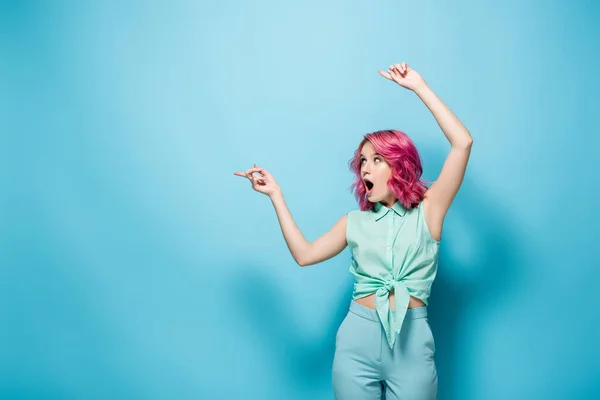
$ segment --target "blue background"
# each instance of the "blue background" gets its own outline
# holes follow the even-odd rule
[[[591,399],[600,397],[600,369],[597,237],[598,161],[599,7],[596,2],[520,1],[487,2],[321,1],[285,2],[257,1],[75,2],[1,1],[0,19],[0,399],[222,399],[333,399],[330,382],[336,329],[347,311],[352,289],[348,249],[334,259],[304,269],[297,266],[287,249],[270,201],[232,173],[259,164],[276,176],[295,219],[308,240],[314,240],[357,205],[349,190],[352,179],[347,163],[364,134],[381,129],[397,128],[411,135],[421,154],[427,180],[435,180],[450,146],[426,107],[414,94],[378,76],[377,70],[406,60],[468,127],[475,141],[465,181],[445,221],[439,273],[431,297],[430,320],[436,340],[440,399]]]

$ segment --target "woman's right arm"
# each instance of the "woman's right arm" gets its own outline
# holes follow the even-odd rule
[[[270,197],[276,212],[283,235],[289,250],[297,263],[302,267],[317,264],[338,255],[347,245],[346,238],[347,215],[342,216],[327,233],[321,236],[311,243],[307,241],[295,222],[285,202],[282,192],[279,191],[268,197]]]
[[[254,190],[269,196],[275,209],[282,232],[288,248],[296,262],[301,266],[307,266],[319,263],[335,256],[341,252],[347,245],[346,238],[347,215],[342,216],[329,231],[311,243],[307,241],[293,219],[284,199],[282,192],[273,176],[263,169],[256,166],[244,172],[235,172],[234,175],[248,178],[252,184]],[[256,173],[262,174],[262,176],[254,175]]]

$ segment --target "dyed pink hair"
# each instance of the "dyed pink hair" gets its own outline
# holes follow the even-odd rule
[[[412,140],[404,133],[397,130],[382,130],[365,135],[354,155],[349,162],[349,166],[356,176],[351,188],[357,200],[362,211],[368,211],[374,209],[374,203],[370,202],[366,196],[366,192],[361,175],[361,152],[364,145],[367,141],[371,142],[376,152],[380,154],[392,168],[392,176],[388,183],[388,187],[398,201],[407,209],[411,209],[417,206],[423,198],[424,194],[427,190],[426,181],[421,180],[422,166],[419,154]]]

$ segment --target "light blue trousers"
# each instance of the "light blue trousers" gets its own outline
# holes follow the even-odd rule
[[[435,343],[427,318],[427,306],[408,309],[401,331],[392,350],[389,346],[384,331],[376,311],[352,301],[347,315],[338,329],[332,375],[332,381],[335,398],[339,400],[367,400],[374,399],[429,400],[436,399],[438,380],[434,358],[435,352]]]

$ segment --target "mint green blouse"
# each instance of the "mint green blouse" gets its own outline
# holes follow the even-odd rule
[[[424,217],[422,203],[409,211],[397,201],[390,209],[380,203],[376,203],[373,211],[364,211],[356,210],[348,213],[346,237],[351,253],[351,262],[350,271],[355,277],[353,300],[375,293],[375,302],[376,310],[383,326],[389,346],[393,348],[397,334],[401,330],[411,295],[427,304],[431,289],[437,270],[440,243],[431,236]],[[393,288],[395,292],[395,314],[391,309],[389,302],[389,293]]]

